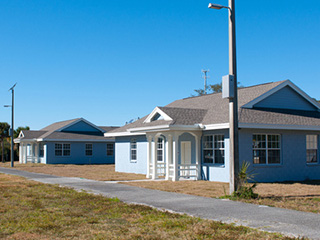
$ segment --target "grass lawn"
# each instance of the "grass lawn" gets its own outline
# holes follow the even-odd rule
[[[0,239],[7,239],[292,239],[276,234],[267,233],[244,227],[237,227],[233,225],[190,217],[188,216],[159,211],[149,207],[137,205],[128,205],[117,200],[60,187],[33,182],[20,177],[10,175],[0,174]]]
[[[320,213],[320,181],[309,181],[311,182],[297,183],[260,183],[254,191],[259,194],[259,198],[252,200],[239,200],[251,203],[297,210],[316,213]],[[114,165],[56,165],[34,164],[23,164],[15,163],[15,168],[18,169],[33,172],[51,174],[59,176],[78,177],[96,180],[107,181],[136,180],[145,179],[145,175],[115,172]],[[228,185],[227,183],[223,183],[204,181],[179,181],[175,182],[169,181],[144,181],[140,182],[125,182],[129,185],[166,191],[182,193],[207,197],[218,198],[223,196],[229,192]],[[9,163],[4,164],[0,163],[0,167],[10,167]]]
[[[146,179],[146,176],[141,174],[123,173],[115,172],[115,164],[103,165],[75,165],[69,164],[71,165],[57,164],[53,165],[41,164],[34,164],[30,163],[26,164],[21,164],[15,161],[14,167],[15,169],[32,172],[39,173],[49,174],[58,176],[71,177],[76,177],[89,179],[103,181],[122,181],[129,180]],[[0,167],[10,167],[10,163],[0,163]]]

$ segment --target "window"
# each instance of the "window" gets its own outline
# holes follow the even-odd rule
[[[159,137],[161,138],[158,138],[157,145],[157,161],[159,162],[163,162],[163,153],[164,151],[163,152],[164,147],[163,149],[164,142],[163,138]]]
[[[107,143],[107,156],[113,156],[114,154],[114,144],[112,143]]]
[[[44,145],[45,144],[41,143],[39,145],[39,157],[44,157]]]
[[[224,164],[224,135],[206,135],[205,137],[204,135],[203,147],[204,163]]]
[[[92,156],[93,152],[93,145],[91,144],[85,144],[85,155],[88,156]]]
[[[306,135],[306,157],[307,163],[317,163],[317,152],[318,146],[317,135]]]
[[[132,139],[130,144],[130,148],[131,160],[132,161],[134,162],[137,161],[137,144],[136,139]]]
[[[280,135],[262,134],[254,134],[253,137],[253,163],[256,164],[280,164]]]
[[[70,144],[64,144],[56,143],[55,146],[55,156],[70,156]]]

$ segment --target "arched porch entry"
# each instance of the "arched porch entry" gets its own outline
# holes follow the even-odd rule
[[[166,132],[157,132],[147,133],[148,144],[147,145],[147,178],[157,179],[162,176],[167,180],[177,181],[181,178],[196,179],[201,179],[201,160],[200,147],[201,131],[168,131]]]

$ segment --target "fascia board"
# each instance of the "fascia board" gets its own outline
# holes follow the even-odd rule
[[[287,130],[305,130],[320,131],[320,126],[316,126],[300,125],[293,125],[275,124],[262,124],[244,123],[239,123],[239,128],[252,129],[268,129]]]
[[[154,117],[156,113],[159,113],[162,117],[163,115],[164,120],[167,121],[172,121],[172,118],[160,109],[157,106],[148,116],[144,121],[144,123],[148,123],[152,121],[150,120]]]
[[[116,140],[112,139],[107,139],[107,138],[102,140],[88,139],[37,139],[38,143],[39,141],[50,142],[113,142]]]
[[[145,133],[141,133],[137,132],[133,133],[129,132],[117,132],[113,133],[105,133],[104,136],[107,137],[114,137],[129,136],[134,136],[141,135],[145,135]]]
[[[223,123],[219,124],[212,124],[204,125],[204,130],[213,130],[224,129],[228,129],[230,125],[228,124],[230,123]]]

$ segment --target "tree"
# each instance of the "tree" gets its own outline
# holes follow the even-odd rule
[[[2,160],[3,164],[5,162],[4,157],[4,140],[9,137],[9,133],[10,125],[8,123],[4,122],[0,122],[0,135],[2,146]]]
[[[15,131],[14,129],[14,138],[17,138],[22,130],[30,130],[30,127],[29,126],[21,127],[22,126],[18,127]]]
[[[219,84],[208,85],[207,88],[207,93],[218,93],[222,92],[222,83],[217,83]],[[205,95],[204,89],[196,89],[194,91],[198,94],[194,95],[190,95],[193,97],[196,96],[200,96]],[[238,83],[238,88],[243,88],[243,87],[240,83],[239,81]]]

